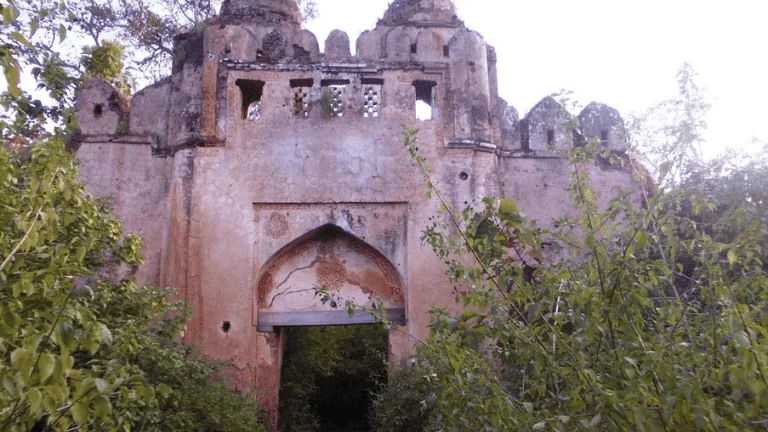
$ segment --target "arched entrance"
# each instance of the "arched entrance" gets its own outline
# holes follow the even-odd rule
[[[268,411],[273,428],[277,422],[277,408],[279,404],[279,383],[286,329],[294,327],[331,326],[374,323],[374,317],[357,309],[350,317],[344,302],[349,301],[359,306],[371,306],[373,297],[380,299],[387,310],[387,318],[395,324],[405,325],[406,320],[404,288],[399,274],[387,258],[368,244],[334,225],[325,225],[302,236],[283,247],[265,263],[259,273],[255,296],[256,305],[257,345],[258,352],[256,381],[258,398]],[[323,303],[317,293],[319,287],[327,289],[337,301]],[[390,360],[394,360],[392,352],[402,352],[402,347],[393,348],[393,344],[403,338],[389,337]]]

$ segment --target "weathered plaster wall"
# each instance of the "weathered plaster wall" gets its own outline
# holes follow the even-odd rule
[[[111,197],[115,214],[123,223],[124,232],[128,234],[135,233],[142,237],[144,245],[141,251],[145,260],[135,275],[137,282],[162,285],[162,257],[165,246],[163,239],[164,223],[166,216],[167,178],[171,164],[169,159],[152,157],[150,144],[143,142],[127,142],[87,141],[82,143],[78,153],[80,173],[90,192],[98,195]]]
[[[130,135],[146,137],[151,140],[155,148],[167,147],[167,138],[172,87],[170,78],[167,78],[155,84],[142,90],[134,95],[131,102],[130,121]]]
[[[413,279],[406,268],[417,262],[429,262],[431,254],[420,246],[419,233],[434,213],[434,203],[425,203],[423,180],[402,146],[401,124],[414,122],[415,89],[412,81],[426,77],[423,72],[384,71],[376,76],[383,80],[381,109],[379,118],[363,118],[363,90],[358,72],[334,74],[232,70],[229,75],[227,89],[226,143],[220,147],[198,148],[195,152],[195,171],[192,195],[190,269],[190,298],[199,298],[194,327],[189,329],[209,351],[231,358],[244,370],[239,379],[244,384],[253,378],[248,363],[253,361],[249,329],[241,324],[257,292],[256,276],[276,250],[311,230],[331,222],[375,247],[397,270],[406,287],[405,298],[416,325],[409,324],[415,334],[425,336],[426,312],[432,303],[452,303],[453,294],[431,268],[432,277]],[[445,149],[441,117],[420,123],[423,153],[430,159],[449,196],[461,203],[474,197],[474,151]],[[319,105],[323,90],[318,84],[328,78],[347,79],[351,82],[344,90],[344,116],[331,118]],[[235,82],[240,79],[264,81],[261,117],[253,121],[242,119],[241,94]],[[288,81],[309,78],[317,83],[310,92],[310,113],[306,118],[292,112],[294,93]],[[218,330],[224,320],[232,321],[232,328],[225,336]],[[428,76],[440,86],[441,75]],[[252,318],[258,320],[258,307],[254,307]]]
[[[501,165],[501,180],[502,194],[516,200],[521,211],[530,219],[536,220],[539,226],[553,228],[552,219],[566,217],[575,217],[579,213],[571,201],[571,194],[566,189],[570,182],[570,174],[573,169],[565,159],[559,158],[503,158]],[[634,202],[640,206],[640,185],[634,181],[630,172],[622,171],[592,165],[587,168],[598,206],[603,210],[607,208],[610,200],[616,197],[624,190],[631,192],[635,198]]]

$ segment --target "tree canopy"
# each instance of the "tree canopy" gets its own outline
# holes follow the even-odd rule
[[[75,158],[64,146],[65,120],[70,116],[70,86],[76,86],[83,77],[69,72],[52,47],[45,47],[35,38],[36,22],[26,32],[20,23],[25,12],[10,2],[3,2],[0,37],[5,43],[0,50],[0,65],[8,79],[9,91],[0,100],[6,110],[0,119],[2,146],[0,150],[0,383],[0,431],[133,430],[165,431],[170,430],[209,431],[264,430],[260,408],[251,394],[236,392],[219,373],[223,365],[203,360],[192,348],[180,345],[176,340],[185,328],[188,312],[185,304],[172,301],[174,290],[137,287],[130,276],[140,262],[141,239],[134,235],[123,236],[120,222],[112,215],[108,200],[90,196],[78,178]],[[122,79],[121,47],[104,42],[87,50],[82,58],[85,72],[117,82]],[[47,106],[16,86],[21,69],[31,66],[39,87],[48,91],[54,103]],[[64,4],[41,15],[66,13]],[[53,36],[64,41],[66,26]]]
[[[388,391],[379,396],[374,418],[425,422],[427,430],[453,431],[548,430],[763,430],[768,418],[767,277],[768,230],[765,208],[768,162],[763,154],[737,160],[730,154],[705,162],[698,148],[707,108],[687,64],[680,72],[680,98],[659,105],[631,125],[636,155],[647,145],[651,170],[637,169],[638,181],[647,185],[641,206],[634,204],[629,193],[615,197],[607,208],[598,208],[588,169],[595,162],[641,166],[626,157],[608,153],[596,141],[571,150],[571,203],[579,209],[578,217],[558,219],[551,230],[525,218],[512,199],[487,197],[462,210],[452,209],[432,182],[429,167],[418,153],[416,131],[407,130],[405,145],[426,176],[428,193],[439,205],[444,217],[424,231],[423,240],[445,261],[451,281],[462,290],[457,299],[463,309],[458,315],[439,309],[433,310],[430,338],[418,344],[414,371],[394,384],[421,403],[403,412],[399,396]],[[381,431],[406,430],[381,420]]]

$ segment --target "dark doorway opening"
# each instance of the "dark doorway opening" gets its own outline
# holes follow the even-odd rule
[[[373,395],[378,392],[386,381],[387,373],[388,330],[379,325],[362,325],[283,328],[285,335],[281,373],[279,419],[279,430],[287,432],[365,432],[370,430],[369,415]]]

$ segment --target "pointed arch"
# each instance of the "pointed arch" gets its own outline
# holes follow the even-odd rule
[[[317,287],[325,287],[342,301],[350,300],[357,305],[372,305],[371,297],[379,297],[390,312],[388,317],[404,324],[405,318],[405,305],[403,285],[398,272],[388,259],[374,248],[355,236],[334,225],[328,224],[302,235],[275,253],[264,265],[259,273],[256,297],[258,327],[267,332],[271,327],[283,325],[333,325],[371,322],[373,318],[362,312],[349,317],[346,310],[335,309],[330,303],[323,304],[316,294]]]

